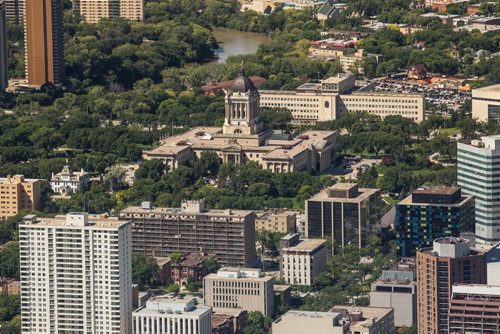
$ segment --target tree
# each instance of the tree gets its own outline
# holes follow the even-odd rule
[[[191,292],[196,292],[200,289],[200,285],[199,283],[195,281],[194,277],[190,275],[191,276],[188,276],[186,284],[186,289]]]
[[[16,241],[12,241],[4,245],[3,245],[0,251],[0,277],[5,277],[19,279],[19,243]]]
[[[169,257],[170,257],[171,263],[173,264],[177,263],[182,260],[183,256],[183,254],[178,252],[173,252],[175,253],[171,253]]]
[[[158,266],[156,261],[154,258],[144,255],[134,255],[132,258],[132,280],[134,284],[138,284],[141,290],[148,286],[154,286],[157,280],[158,270]]]
[[[262,107],[260,113],[261,117],[266,127],[271,129],[280,130],[283,132],[290,132],[291,128],[291,123],[293,119],[291,112],[285,108],[274,108]]]
[[[48,152],[57,147],[63,143],[63,138],[60,133],[56,130],[51,128],[45,127],[37,129],[29,136],[30,141],[34,144],[35,148]]]
[[[136,179],[144,179],[149,178],[158,181],[165,172],[165,164],[161,160],[155,159],[145,161],[140,165],[135,174]]]
[[[176,293],[176,294],[180,292],[180,288],[179,284],[175,283],[172,284],[167,287],[167,291],[171,293]]]
[[[124,168],[119,166],[110,167],[106,168],[105,173],[103,177],[103,183],[107,188],[107,189],[113,193],[118,190],[123,189],[127,187],[125,180],[125,176],[126,172]]]
[[[219,265],[216,259],[212,257],[208,257],[204,262],[204,266],[206,267],[208,273],[214,273],[219,269]]]
[[[452,140],[446,136],[442,135],[440,135],[433,138],[430,143],[432,151],[438,152],[442,155],[446,155],[450,161],[452,158],[452,156],[456,154],[456,142]]]

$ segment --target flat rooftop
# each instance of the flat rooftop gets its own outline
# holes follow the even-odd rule
[[[358,188],[358,196],[350,198],[334,197],[329,196],[329,189],[337,190],[341,190],[343,188],[333,186],[329,188],[324,189],[312,197],[307,200],[310,201],[319,201],[342,202],[350,202],[357,203],[366,200],[371,196],[375,194],[380,191],[379,189],[365,188]],[[349,188],[345,189],[348,190]]]
[[[326,243],[326,240],[318,239],[303,239],[305,240],[300,240],[299,243],[294,246],[287,247],[282,250],[284,251],[313,251]]]
[[[384,317],[388,314],[394,310],[392,308],[374,307],[345,306],[341,305],[336,305],[329,311],[334,312],[342,313],[342,311],[346,312],[350,314],[355,314],[361,312],[363,316],[363,320],[357,321],[350,321],[351,331],[353,327],[368,327],[375,326],[370,319],[377,321]]]
[[[155,207],[150,209],[144,208],[140,206],[129,206],[121,211],[119,215],[126,214],[154,214],[163,215],[167,214],[171,215],[194,216],[198,216],[202,215],[211,216],[230,217],[239,218],[245,217],[253,213],[253,211],[247,210],[206,210],[200,213],[194,212],[187,212],[183,211],[179,208],[165,208]]]
[[[335,319],[341,315],[340,313],[330,312],[323,312],[307,311],[291,310],[287,312],[282,316],[293,317],[316,318],[330,318]]]
[[[29,215],[24,217],[25,221],[22,222],[22,224],[28,224],[33,227],[55,227],[73,229],[77,228],[86,229],[116,229],[128,224],[130,222],[127,220],[121,220],[117,217],[108,217],[101,215],[88,215],[88,224],[84,225],[77,225],[69,223],[67,219],[66,215],[58,215],[53,218],[38,217],[33,215]],[[27,222],[26,220],[31,220],[31,222]]]
[[[266,282],[275,278],[271,276],[267,276],[251,277],[247,276],[233,277],[221,276],[216,273],[212,273],[204,277],[207,279],[218,280],[237,280],[241,281]],[[237,270],[239,269],[234,269]]]
[[[480,88],[473,89],[472,92],[487,92],[496,93],[500,93],[500,84],[496,84],[498,85],[492,85]]]
[[[414,191],[414,193],[429,194],[438,194],[451,195],[460,190],[460,188],[458,187],[432,187],[428,188],[420,188]]]

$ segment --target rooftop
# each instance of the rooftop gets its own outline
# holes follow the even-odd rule
[[[311,252],[322,246],[326,243],[326,240],[318,239],[303,239],[305,240],[300,240],[298,244],[283,249],[282,251],[306,251]]]
[[[482,301],[484,299],[479,296],[482,295],[487,295],[491,296],[500,297],[500,286],[492,286],[484,284],[456,284],[452,286],[452,299],[456,299],[456,294],[464,294],[470,296],[470,299],[475,298],[481,298]]]
[[[87,213],[77,213],[71,212],[66,215],[58,215],[53,218],[38,217],[35,215],[28,215],[24,217],[22,224],[37,227],[47,227],[72,228],[78,227],[88,229],[116,229],[128,224],[128,220],[120,220],[116,217],[107,217],[107,215],[90,215]]]
[[[498,85],[492,85],[480,88],[476,88],[472,90],[473,93],[478,92],[485,92],[500,93],[500,84],[496,84]]]
[[[202,265],[204,261],[208,259],[210,257],[194,253],[189,253],[185,255],[184,255],[180,261],[176,263],[172,264],[172,266],[195,267],[196,266]]]
[[[155,207],[150,209],[139,206],[129,206],[121,211],[119,215],[130,214],[159,214],[180,215],[184,216],[189,215],[201,215],[214,216],[227,217],[242,218],[254,213],[253,211],[245,210],[234,210],[230,209],[224,210],[206,210],[200,213],[192,212],[184,212],[179,208],[167,208]]]
[[[181,316],[185,317],[187,316],[198,317],[206,313],[211,311],[211,307],[198,306],[198,301],[194,298],[192,296],[184,297],[175,296],[173,297],[165,295],[152,298],[147,301],[146,305],[134,311],[133,313],[138,315],[159,316]]]
[[[391,312],[393,312],[393,308],[373,307],[345,306],[340,305],[335,305],[329,312],[347,313],[352,316],[353,315],[362,315],[358,321],[351,318],[351,322],[350,324],[351,330],[356,327],[365,327],[370,328],[375,325],[375,322],[386,316]]]
[[[338,318],[340,314],[339,313],[331,312],[320,312],[308,311],[290,310],[283,315],[285,316],[290,317],[294,317],[315,318],[330,318],[334,319]]]
[[[460,188],[458,187],[431,187],[427,188],[420,188],[414,191],[414,193],[433,194],[442,194],[451,195],[460,190]]]
[[[366,200],[371,196],[379,192],[379,189],[365,188],[361,188],[357,189],[356,197],[332,197],[331,193],[337,191],[351,191],[354,186],[358,186],[356,184],[342,183],[337,183],[331,187],[324,189],[312,197],[307,200],[312,201],[324,201],[347,202],[353,202],[357,203]]]
[[[0,178],[0,184],[14,184],[22,182],[29,183],[37,182],[38,181],[42,181],[39,179],[29,178],[25,178],[24,175],[15,175],[13,176],[9,176],[2,178]]]

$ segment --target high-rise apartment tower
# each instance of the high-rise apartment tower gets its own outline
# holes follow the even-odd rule
[[[59,84],[63,81],[64,71],[63,30],[63,0],[26,0],[25,7],[25,38],[26,60],[26,74],[28,82],[28,86],[38,88],[47,83]]]
[[[39,218],[32,215],[26,216],[19,226],[21,293],[21,333],[89,333],[132,334],[131,223],[113,218],[89,217],[88,213],[70,213],[67,215],[54,218]]]

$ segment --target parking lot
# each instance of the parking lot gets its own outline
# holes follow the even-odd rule
[[[418,84],[403,82],[384,81],[377,81],[375,87],[375,91],[382,91],[398,93],[415,93],[424,94],[427,102],[429,102],[435,105],[446,105],[449,110],[457,110],[467,98],[471,98],[471,92],[458,90],[459,89],[443,88],[429,85],[429,86]]]
[[[344,177],[346,181],[356,180],[359,169],[363,170],[372,166],[379,165],[383,159],[375,158],[363,158],[357,157],[355,158],[345,158],[344,163],[339,166],[333,170],[331,174],[338,177]]]

